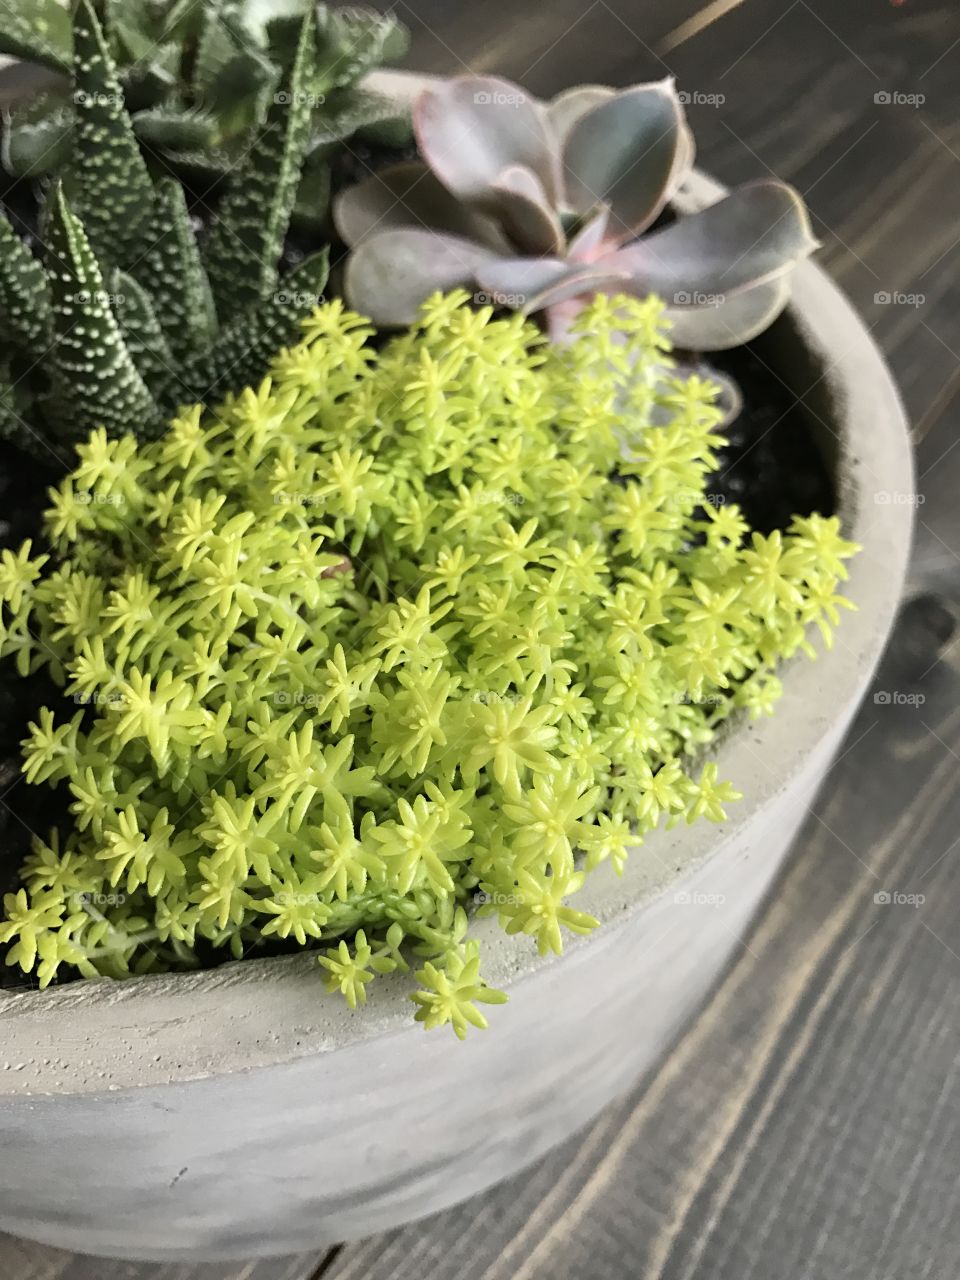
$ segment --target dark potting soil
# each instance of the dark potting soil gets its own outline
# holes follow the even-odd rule
[[[834,515],[835,497],[830,476],[804,411],[781,380],[749,345],[727,352],[709,354],[708,362],[735,380],[742,393],[744,408],[739,417],[722,431],[729,444],[719,451],[718,466],[709,483],[709,495],[716,501],[739,504],[752,529],[765,534],[787,527],[793,515],[807,515],[816,511],[825,516]]]

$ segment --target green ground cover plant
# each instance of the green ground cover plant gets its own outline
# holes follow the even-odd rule
[[[50,554],[5,551],[0,564],[1,650],[24,673],[46,665],[79,705],[70,719],[43,710],[24,745],[27,782],[70,789],[73,829],[36,842],[0,929],[11,962],[46,984],[62,976],[113,977],[194,966],[219,949],[239,958],[263,937],[320,947],[328,986],[359,1006],[377,975],[414,966],[416,1017],[428,1025],[485,1026],[479,1005],[506,998],[483,983],[473,915],[491,915],[547,954],[597,923],[575,905],[584,878],[606,860],[622,871],[631,847],[662,823],[720,821],[737,792],[701,754],[733,711],[769,712],[780,692],[777,663],[811,647],[810,623],[830,642],[850,545],[833,517],[796,518],[785,533],[752,534],[736,506],[710,504],[705,489],[720,441],[714,388],[699,378],[662,380],[668,346],[658,300],[598,296],[576,322],[575,341],[558,348],[518,314],[499,319],[458,292],[429,299],[414,326],[378,348],[367,320],[331,301],[303,323],[303,341],[275,357],[269,378],[211,410],[183,410],[154,442],[92,432],[46,513]]]

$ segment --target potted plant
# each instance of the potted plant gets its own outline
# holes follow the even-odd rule
[[[85,1252],[169,1259],[281,1253],[365,1234],[438,1209],[512,1172],[583,1123],[653,1061],[709,987],[773,877],[869,679],[895,607],[909,543],[908,506],[891,503],[878,521],[871,494],[910,486],[910,457],[899,403],[877,351],[841,296],[809,262],[793,272],[793,299],[754,352],[795,395],[829,472],[835,513],[802,513],[784,528],[757,534],[714,481],[723,413],[707,380],[673,370],[658,299],[633,296],[602,217],[592,225],[596,268],[574,280],[552,342],[534,321],[472,305],[466,290],[433,295],[392,339],[335,300],[310,309],[299,340],[269,361],[269,378],[212,405],[150,415],[144,441],[123,433],[130,405],[90,434],[70,420],[78,460],[51,497],[46,549],[26,546],[0,563],[4,653],[26,671],[48,667],[76,708],[37,716],[24,751],[27,781],[68,788],[73,825],[35,847],[1,927],[13,961],[49,984],[74,969],[89,980],[5,994],[0,1130],[18,1157],[0,1177],[0,1227]],[[48,222],[62,271],[49,288],[74,295],[100,261],[67,191],[56,189]],[[807,249],[803,235],[745,274],[770,317],[783,303],[779,279]],[[827,659],[808,663],[810,622],[830,636],[848,559],[851,613]],[[63,369],[82,381],[92,341],[70,328],[56,345]],[[677,214],[717,200],[720,190],[692,175],[670,198]],[[490,1029],[458,1043],[414,1023],[480,1029],[485,1004],[497,1004]],[[514,174],[510,215],[540,219],[526,178]],[[262,937],[297,943],[296,954],[240,959]],[[259,229],[274,204],[246,192],[244,227]],[[569,279],[540,253],[521,273]],[[395,288],[406,262],[380,257],[385,288]],[[729,268],[732,243],[708,237]],[[321,972],[347,1003],[317,991]],[[775,717],[753,720],[781,691]],[[239,961],[206,968],[223,951]]]

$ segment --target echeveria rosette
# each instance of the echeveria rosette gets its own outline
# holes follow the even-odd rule
[[[793,188],[774,179],[748,183],[708,208],[659,227],[655,226],[691,171],[695,147],[672,78],[619,91],[599,86],[576,87],[545,105],[501,78],[465,76],[435,83],[421,93],[414,108],[414,124],[421,160],[387,168],[340,195],[334,210],[339,233],[353,251],[345,270],[349,302],[387,327],[412,322],[421,303],[435,290],[466,287],[525,314],[544,313],[551,334],[561,337],[587,298],[599,292],[664,298],[675,346],[697,350],[719,350],[739,345],[765,329],[787,304],[790,270],[817,246],[803,201]]]

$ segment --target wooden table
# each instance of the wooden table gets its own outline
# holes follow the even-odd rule
[[[824,244],[820,258],[850,292],[892,360],[920,439],[918,543],[909,600],[884,665],[767,908],[712,998],[660,1069],[591,1128],[521,1177],[437,1218],[328,1254],[246,1264],[154,1267],[83,1259],[10,1239],[0,1241],[0,1280],[370,1280],[954,1280],[960,1273],[957,1167],[960,1146],[960,641],[952,643],[960,612],[960,447],[956,447],[960,364],[960,125],[957,121],[960,17],[954,0],[486,0],[456,6],[449,0],[394,5],[415,30],[414,60],[422,69],[498,71],[543,94],[577,82],[627,83],[672,74],[695,99],[690,108],[704,165],[729,183],[776,171],[805,192]],[[878,893],[924,896],[920,905],[877,902]],[[896,93],[925,95],[920,107],[876,99]],[[916,305],[881,300],[895,294],[922,296]]]

